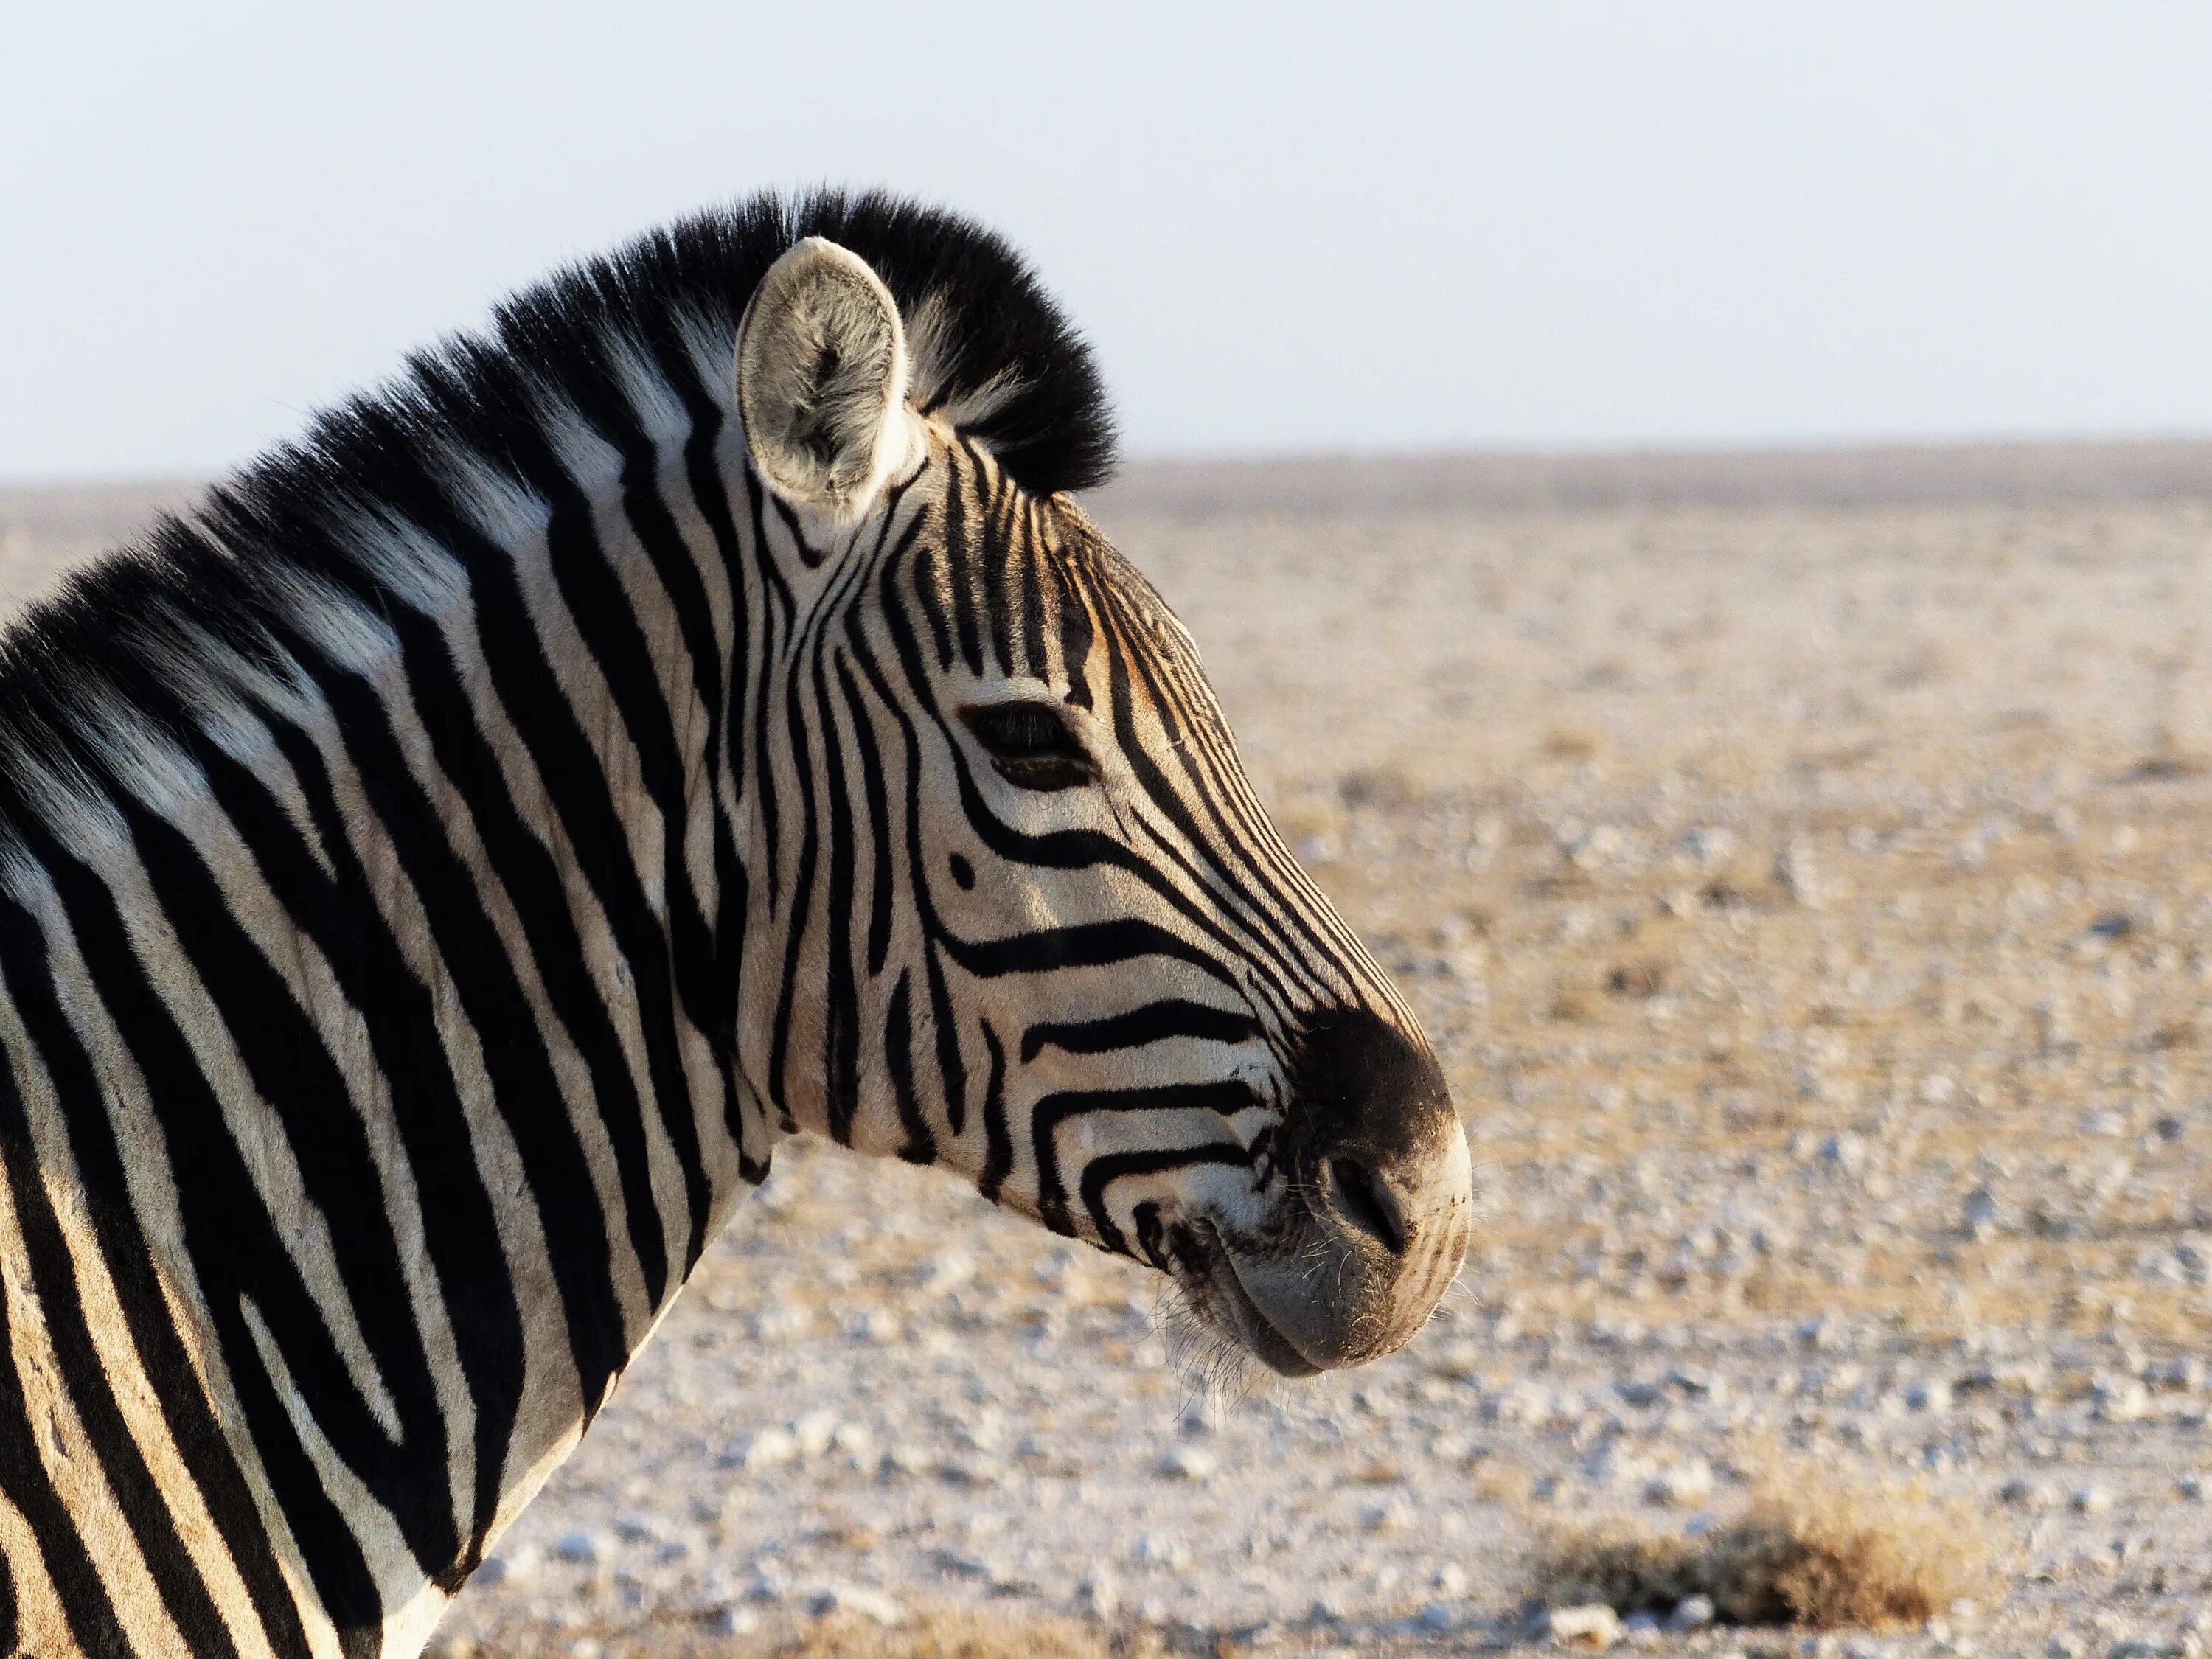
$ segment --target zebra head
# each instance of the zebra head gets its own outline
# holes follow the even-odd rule
[[[742,828],[751,897],[738,1048],[744,1074],[786,1130],[807,1128],[860,1150],[954,1169],[1000,1205],[1170,1274],[1203,1326],[1288,1376],[1361,1363],[1397,1348],[1423,1324],[1460,1265],[1471,1226],[1467,1144],[1436,1059],[1402,999],[1287,851],[1250,787],[1188,632],[1065,492],[1028,488],[1009,460],[1014,372],[963,386],[955,367],[995,316],[909,291],[902,303],[866,259],[830,240],[807,237],[769,270],[739,325],[735,371],[748,492],[787,617],[762,674],[750,811]],[[1097,392],[1083,348],[1062,336],[1060,373]],[[1021,304],[995,314],[1012,328],[1045,306],[1019,272]],[[1087,441],[1102,471],[1106,428],[1094,408]]]

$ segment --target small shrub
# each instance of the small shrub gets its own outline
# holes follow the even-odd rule
[[[1562,1533],[1547,1542],[1537,1562],[1535,1594],[1550,1607],[1604,1601],[1623,1615],[1644,1611],[1662,1616],[1692,1595],[1709,1597],[1718,1617],[1729,1623],[1826,1628],[1918,1624],[1987,1588],[1994,1552],[1977,1513],[1957,1502],[1938,1503],[1919,1484],[1862,1492],[1801,1474],[1761,1484],[1743,1517],[1691,1539],[1615,1525]]]

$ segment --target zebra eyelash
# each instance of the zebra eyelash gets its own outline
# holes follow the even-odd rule
[[[994,770],[1018,787],[1048,793],[1097,781],[1098,766],[1056,704],[1041,700],[1024,699],[968,707],[960,711],[960,719],[987,754]]]

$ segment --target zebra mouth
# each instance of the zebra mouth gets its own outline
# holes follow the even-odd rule
[[[1270,1320],[1243,1282],[1234,1253],[1212,1222],[1199,1221],[1186,1230],[1182,1249],[1177,1251],[1178,1279],[1192,1307],[1202,1320],[1225,1335],[1232,1336],[1256,1358],[1284,1377],[1301,1378],[1318,1375],[1324,1368],[1310,1361]]]

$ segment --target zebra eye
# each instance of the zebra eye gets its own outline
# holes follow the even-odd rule
[[[1043,792],[1057,791],[1096,781],[1098,769],[1054,704],[1034,701],[1019,701],[970,707],[962,711],[962,719],[988,755],[994,769],[1004,778],[1020,787]]]

